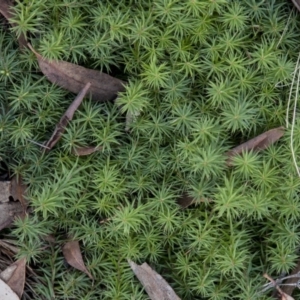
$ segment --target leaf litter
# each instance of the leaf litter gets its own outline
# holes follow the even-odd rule
[[[9,266],[3,271],[0,274],[0,278],[17,294],[20,299],[21,297],[24,289],[26,274],[26,260],[25,258],[21,258]]]
[[[228,157],[226,162],[227,166],[232,166],[232,158],[236,156],[241,154],[246,151],[260,151],[265,149],[269,146],[274,143],[281,138],[284,134],[284,127],[281,126],[270,130],[263,133],[234,148],[227,152],[226,155]]]
[[[80,249],[80,247],[79,242],[75,240],[76,241],[70,241],[65,244],[62,249],[64,257],[69,265],[70,265],[78,270],[79,270],[88,275],[90,279],[94,280],[93,276],[91,274],[87,269],[84,263]]]
[[[92,99],[96,101],[109,101],[114,100],[117,96],[118,92],[121,92],[125,90],[124,86],[125,82],[106,74],[96,70],[84,68],[84,67],[67,62],[50,60],[44,58],[37,52],[33,48],[29,43],[28,46],[36,56],[42,73],[47,77],[49,81],[74,93],[79,93],[82,87],[90,81],[91,86],[90,91]]]
[[[137,265],[132,260],[128,260],[129,265],[136,276],[144,287],[150,299],[155,300],[161,299],[168,300],[180,300],[180,298],[176,295],[174,291],[162,276],[152,269],[146,262],[141,265]]]

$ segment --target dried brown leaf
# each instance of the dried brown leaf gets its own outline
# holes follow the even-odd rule
[[[16,217],[24,218],[24,211],[23,207],[20,202],[16,202],[10,201],[12,202],[0,203],[0,230],[1,230],[10,226]]]
[[[9,181],[0,181],[0,203],[9,202],[9,198],[11,194],[11,182]]]
[[[59,141],[63,132],[64,132],[67,125],[72,119],[75,112],[81,103],[83,99],[88,91],[91,85],[88,81],[84,87],[79,93],[74,100],[67,110],[61,118],[56,127],[51,137],[47,142],[45,146],[47,148],[46,152],[47,151],[53,148],[55,144]]]
[[[0,299],[3,300],[19,300],[19,298],[16,294],[4,281],[0,279]]]
[[[6,282],[7,281],[11,278],[14,272],[17,268],[17,267],[18,266],[13,264],[9,266],[4,270],[0,273],[0,279],[1,279]]]
[[[9,0],[0,0],[0,13],[5,17],[12,27],[14,27],[17,25],[9,20],[13,16],[12,12],[13,2]],[[18,42],[21,49],[26,47],[27,46],[27,42],[25,37],[22,33],[18,39]]]
[[[118,79],[96,70],[89,69],[70,63],[63,61],[51,61],[44,58],[32,48],[30,44],[28,44],[29,48],[34,52],[38,60],[39,65],[41,70],[48,80],[74,93],[79,93],[80,89],[88,82],[92,83],[91,84],[90,92],[93,100],[98,101],[108,101],[112,100],[116,98],[118,93],[125,90],[124,86],[124,82]]]
[[[77,147],[74,149],[73,149],[72,153],[77,156],[85,156],[91,154],[95,152],[103,150],[102,149],[102,147],[98,146],[100,147],[94,146],[89,146],[87,147]]]
[[[24,209],[24,213],[27,208],[28,204],[28,201],[23,197],[27,194],[26,193],[27,186],[24,184],[21,176],[14,176],[11,181],[11,195],[14,199],[15,201],[18,200],[19,200],[22,205]]]
[[[292,1],[296,8],[300,11],[300,0],[292,0]]]
[[[265,132],[250,140],[234,148],[226,153],[227,157],[228,157],[226,162],[227,166],[231,166],[232,164],[232,158],[237,155],[242,154],[242,152],[247,151],[253,150],[254,151],[259,151],[263,150],[269,146],[270,145],[274,143],[282,137],[284,133],[284,127],[278,127]]]
[[[21,298],[24,289],[26,273],[26,260],[27,259],[23,258],[17,261],[4,270],[0,275],[1,279]]]
[[[83,261],[83,260],[80,249],[79,242],[77,241],[70,241],[65,244],[63,248],[63,254],[68,264],[77,269],[85,273],[86,274],[93,280],[93,276],[91,274],[87,269]]]
[[[181,300],[175,293],[168,283],[167,283],[163,277],[156,272],[146,263],[144,263],[140,266],[136,264],[132,261],[128,260],[129,265],[141,283],[144,287],[150,299],[155,300],[161,299],[168,300]]]
[[[15,241],[12,240],[0,239],[0,246],[1,252],[5,253],[8,256],[12,257],[19,252],[19,248],[16,247]]]

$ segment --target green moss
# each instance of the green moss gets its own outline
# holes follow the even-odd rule
[[[0,88],[0,155],[14,173],[22,175],[29,188],[28,198],[33,209],[29,218],[17,222],[12,234],[19,242],[20,255],[37,264],[42,283],[34,287],[42,299],[148,299],[129,267],[127,258],[140,262],[148,261],[171,285],[182,299],[259,299],[258,290],[263,281],[262,274],[267,272],[275,278],[292,270],[296,263],[299,240],[299,201],[300,182],[292,161],[289,143],[290,128],[280,141],[262,153],[250,153],[234,158],[232,168],[226,167],[224,153],[232,147],[273,127],[284,125],[290,86],[298,52],[300,20],[291,3],[282,0],[260,1],[235,1],[231,0],[197,1],[158,0],[154,1],[98,1],[40,0],[17,2],[14,19],[17,25],[14,30],[17,34],[24,33],[43,56],[53,59],[61,59],[106,72],[127,81],[126,89],[114,103],[96,103],[86,98],[58,144],[49,154],[43,154],[31,140],[41,143],[49,138],[56,123],[74,96],[49,83],[40,73],[31,51],[19,52],[12,34],[1,31]],[[86,275],[64,265],[60,246],[68,234],[79,240],[87,267],[95,278],[94,286]],[[100,145],[104,149],[87,157],[75,157],[71,152],[76,146]],[[196,204],[184,210],[178,206],[176,200],[185,191],[195,198]],[[299,153],[299,122],[295,125],[294,150]],[[43,237],[49,233],[54,234],[58,243],[50,247]]]

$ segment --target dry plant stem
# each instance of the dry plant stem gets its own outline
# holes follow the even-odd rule
[[[295,95],[294,106],[292,119],[291,132],[290,144],[292,155],[293,161],[298,175],[300,178],[300,172],[297,163],[294,147],[293,142],[294,131],[296,119],[297,104],[298,98],[299,89],[300,77],[300,71],[299,69],[298,74],[297,83]],[[298,68],[299,62],[299,56],[296,67],[297,68]],[[292,90],[293,86],[293,84],[291,88]],[[300,52],[299,55],[300,57]]]
[[[292,0],[292,1],[296,8],[300,11],[300,0]]]
[[[287,21],[286,25],[280,38],[276,46],[277,49],[280,43],[281,43],[282,39],[288,28],[292,13],[293,13],[293,9],[292,9],[289,15],[289,17]]]
[[[282,287],[282,291],[287,294],[290,295],[292,295],[293,292],[296,287],[296,284],[299,279],[299,277],[290,277],[285,283],[285,284],[289,284]],[[290,275],[294,275],[300,272],[300,260],[299,260],[296,266]],[[295,285],[292,285],[293,284]]]
[[[288,295],[284,292],[283,291],[277,284],[268,274],[264,274],[263,277],[264,277],[270,281],[271,283],[272,281],[272,283],[279,293],[281,297],[281,300],[285,300],[294,299],[288,296],[290,295]]]
[[[286,128],[288,128],[289,124],[289,112],[290,106],[292,95],[293,88],[296,76],[297,71],[299,66],[300,56],[300,51],[299,53],[296,65],[294,70],[293,75],[291,86],[289,93],[288,103],[286,113]]]
[[[43,148],[50,150],[50,148],[44,145],[29,139],[27,139],[28,141]]]

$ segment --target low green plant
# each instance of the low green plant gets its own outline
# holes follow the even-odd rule
[[[140,263],[146,261],[167,280],[182,299],[269,299],[259,293],[265,271],[275,278],[293,270],[299,255],[299,202],[300,180],[293,164],[289,140],[292,129],[287,129],[283,138],[262,153],[247,152],[233,158],[232,167],[226,167],[225,151],[273,127],[284,125],[291,80],[298,54],[300,18],[290,2],[283,0],[257,1],[214,0],[100,1],[39,0],[35,1],[16,1],[13,19],[16,25],[11,33],[1,29],[0,72],[0,155],[12,173],[20,175],[29,187],[27,196],[33,211],[26,219],[17,221],[11,235],[19,241],[20,255],[36,265],[41,281],[34,287],[41,299],[149,299],[127,264],[128,258]],[[127,82],[126,88],[113,103],[101,103],[85,99],[57,145],[51,152],[45,154],[37,144],[48,140],[56,124],[75,96],[50,83],[41,74],[33,54],[29,50],[19,51],[14,34],[27,36],[37,51],[46,58],[61,59],[111,74]],[[85,264],[95,279],[93,284],[86,275],[64,265],[60,246],[69,237],[79,240]],[[72,153],[75,148],[90,145],[100,146],[103,150],[84,157],[77,157]],[[194,198],[194,204],[184,210],[178,206],[177,199],[185,193]],[[300,126],[298,121],[294,129],[294,151],[299,156]],[[51,232],[57,243],[49,245],[45,238]]]

